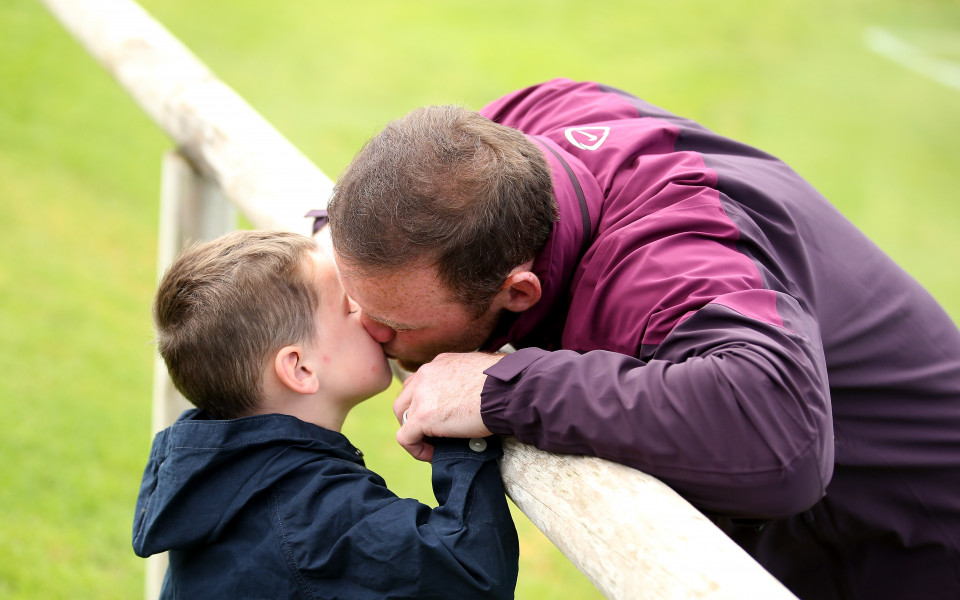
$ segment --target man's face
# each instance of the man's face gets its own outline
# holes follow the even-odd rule
[[[349,269],[338,259],[341,280],[345,291],[361,308],[361,322],[373,338],[382,344],[386,354],[397,361],[405,369],[413,371],[442,352],[470,352],[478,349],[492,333],[502,309],[491,308],[478,317],[468,307],[451,297],[447,287],[440,282],[432,266],[416,266],[405,268],[384,276],[369,276],[356,269]]]

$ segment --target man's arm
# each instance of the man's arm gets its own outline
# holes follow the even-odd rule
[[[833,472],[833,430],[826,371],[815,325],[789,298],[780,302],[790,329],[756,321],[720,304],[710,304],[676,327],[649,362],[612,352],[549,352],[532,348],[510,355],[489,368],[482,394],[482,418],[477,419],[478,399],[472,393],[463,399],[453,395],[452,372],[458,387],[476,388],[476,374],[465,375],[470,355],[455,355],[419,375],[422,380],[403,400],[432,409],[415,411],[425,424],[406,425],[412,431],[429,429],[432,436],[444,435],[444,414],[456,415],[457,428],[478,427],[477,420],[494,433],[516,435],[520,440],[548,451],[594,455],[632,466],[663,480],[703,510],[734,516],[770,518],[801,511],[820,499]]]

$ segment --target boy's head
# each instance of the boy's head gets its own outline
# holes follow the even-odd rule
[[[164,275],[158,287],[153,310],[159,352],[166,363],[173,382],[189,401],[219,419],[230,419],[260,412],[288,412],[275,396],[291,393],[295,398],[310,398],[321,393],[324,401],[358,400],[384,389],[389,383],[389,370],[379,345],[365,333],[341,288],[332,261],[321,253],[313,239],[297,234],[273,231],[236,231],[212,241],[193,245],[182,252]],[[361,368],[366,376],[344,383],[340,372]]]

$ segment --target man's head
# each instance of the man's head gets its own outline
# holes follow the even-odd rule
[[[454,106],[425,106],[390,124],[365,145],[339,179],[328,207],[332,239],[345,288],[363,309],[371,333],[385,345],[386,351],[411,366],[427,361],[441,351],[471,351],[484,342],[503,310],[524,310],[539,299],[539,281],[536,285],[536,296],[515,304],[505,296],[511,276],[521,272],[533,276],[525,269],[547,241],[557,216],[550,171],[539,147],[518,131],[492,122],[474,112]]]

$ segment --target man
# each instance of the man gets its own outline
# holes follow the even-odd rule
[[[429,459],[432,450],[423,437],[509,434],[547,451],[588,454],[620,462],[659,477],[701,509],[801,598],[959,598],[960,594],[960,331],[933,299],[792,170],[778,160],[619,91],[597,84],[555,80],[508,95],[476,113],[453,107],[423,108],[389,125],[364,147],[341,177],[329,207],[333,244],[344,287],[362,309],[361,320],[390,356],[414,373],[393,405],[402,424],[397,440],[417,458]],[[508,342],[520,350],[508,356],[495,352]]]

